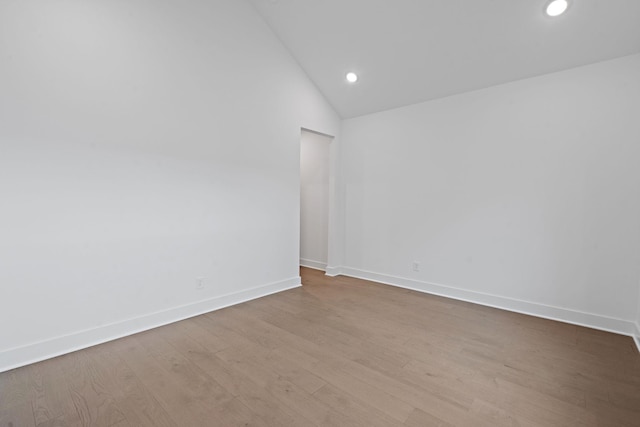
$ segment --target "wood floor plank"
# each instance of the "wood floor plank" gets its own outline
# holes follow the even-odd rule
[[[149,346],[149,341],[161,340],[159,336],[154,337],[131,337],[119,341],[126,346],[118,352],[127,364],[136,374],[144,385],[178,425],[189,425],[202,426],[209,425],[211,419],[224,419],[228,417],[230,423],[238,424],[245,421],[249,416],[237,418],[237,409],[241,408],[232,396],[226,396],[219,386],[215,385],[213,381],[200,374],[191,367],[183,368],[186,364],[182,361],[176,361],[176,372],[171,370],[173,363],[166,354],[161,354],[157,349],[153,350],[156,354],[160,354],[160,361],[139,341],[146,342]],[[188,380],[194,380],[193,385]]]
[[[553,397],[501,379],[497,379],[498,390],[492,395],[485,396],[486,400],[498,408],[517,413],[520,417],[539,424],[553,426],[578,426],[591,427],[597,425],[597,417],[582,407],[564,402]]]
[[[178,425],[162,407],[123,359],[118,356],[117,352],[113,350],[113,346],[105,345],[101,347],[88,349],[88,353],[95,363],[101,367],[110,380],[115,393],[116,399],[128,422],[134,422],[136,426],[157,427],[178,427]]]
[[[80,419],[80,426],[109,426],[126,419],[120,406],[115,398],[113,390],[108,387],[109,378],[102,373],[92,362],[87,352],[76,352],[62,358],[58,361],[62,367],[73,404]]]
[[[440,415],[446,418],[456,420],[470,420],[466,408],[456,403],[391,377],[354,362],[347,361],[343,364],[329,364],[315,358],[307,353],[308,349],[300,351],[289,348],[281,352],[280,356],[305,365],[310,370],[328,381],[332,386],[349,395],[367,397],[366,402],[378,410],[382,410],[376,404],[376,400],[371,400],[369,390],[383,390],[405,404],[404,409],[412,408],[421,408]],[[327,357],[329,363],[331,363],[331,357]]]
[[[346,277],[328,278],[320,271],[301,269],[303,287],[264,297],[98,346],[0,374],[0,427],[93,426],[121,427],[232,426],[362,426],[565,427],[640,427],[640,356],[631,338]]]
[[[242,393],[243,379],[238,377],[228,364],[216,356],[217,350],[216,339],[203,331],[197,340],[186,334],[177,333],[173,331],[169,331],[165,336],[168,342],[181,352],[223,387],[227,392],[236,397]],[[210,346],[211,341],[215,343]]]
[[[188,389],[190,394],[196,399],[202,400],[205,404],[215,406],[232,400],[233,396],[216,381],[204,372],[183,355],[160,334],[156,330],[137,335],[138,342],[142,344],[143,348],[150,354],[162,369],[165,376],[171,378],[173,382],[184,389]]]
[[[36,427],[35,420],[30,402],[24,402],[24,403],[11,407],[6,407],[0,410],[0,427]]]
[[[472,415],[477,421],[479,425],[485,423],[492,426],[501,427],[535,427],[537,424],[531,421],[514,416],[510,410],[502,409],[480,399],[475,399],[470,409]]]
[[[408,419],[405,421],[404,425],[407,427],[455,427],[454,425],[440,419],[419,409],[415,409]]]
[[[73,402],[65,374],[62,370],[61,358],[50,360],[26,367],[29,375],[29,382],[32,389],[32,398],[31,403],[35,421],[37,427],[50,426],[80,426],[82,423],[78,412]],[[70,358],[71,356],[62,356]]]
[[[368,401],[362,400],[362,396],[358,397],[339,388],[330,383],[328,383],[314,393],[314,397],[323,402],[329,406],[338,413],[345,415],[350,420],[344,424],[349,425],[368,427],[385,427],[402,426],[400,422],[375,408]]]
[[[29,384],[29,370],[25,368],[15,369],[0,374],[0,411],[18,407],[28,402],[32,399],[33,391]]]
[[[271,374],[266,371],[255,366],[245,364],[240,366],[219,356],[220,353],[231,348],[225,346],[225,350],[216,351],[207,349],[207,344],[217,339],[204,333],[200,344],[186,335],[179,335],[179,325],[176,329],[164,335],[165,339],[200,369],[220,384],[229,393],[237,398],[252,414],[250,425],[268,425],[279,426],[312,425],[312,422],[293,409],[284,407],[267,387]],[[248,351],[253,347],[258,346],[248,341],[236,341],[242,351]],[[268,415],[263,415],[265,407],[270,407]],[[218,348],[214,343],[210,349]]]

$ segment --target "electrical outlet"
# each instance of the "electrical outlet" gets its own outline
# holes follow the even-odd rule
[[[197,277],[196,280],[196,288],[197,290],[201,290],[205,288],[205,277]]]
[[[416,261],[415,260],[412,264],[412,270],[415,272],[419,272],[420,270],[420,263]]]

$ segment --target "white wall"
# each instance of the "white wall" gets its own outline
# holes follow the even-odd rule
[[[640,338],[640,286],[639,284],[638,291],[638,309],[636,319],[636,321],[638,325],[638,330],[639,334],[638,338]]]
[[[53,2],[9,0],[0,3],[0,203],[0,370],[299,284],[299,147],[301,126],[337,136],[340,124],[338,117],[247,2],[232,0],[174,2],[61,0]],[[205,277],[203,290],[196,290],[197,277]]]
[[[331,137],[303,130],[301,134],[300,169],[301,201],[301,224],[300,261],[301,265],[314,268],[325,269],[327,265],[328,253],[328,234],[330,191],[330,151]]]
[[[639,156],[640,152],[640,54],[624,58],[344,121],[342,132],[346,211],[345,273],[564,320],[630,333],[632,319],[636,319],[640,248]],[[413,260],[421,263],[420,272],[411,271]]]
[[[640,352],[640,285],[639,283],[638,292],[638,309],[636,317],[635,328],[635,341],[638,349]]]

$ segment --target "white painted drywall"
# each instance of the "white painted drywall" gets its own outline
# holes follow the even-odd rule
[[[635,325],[635,341],[639,351],[640,351],[640,285],[639,283],[638,292],[638,305],[636,318]]]
[[[325,269],[327,264],[328,254],[328,233],[330,190],[330,157],[331,137],[303,130],[301,134],[300,169],[301,201],[301,221],[300,264],[309,267]]]
[[[638,287],[638,312],[636,316],[636,322],[638,325],[638,332],[640,332],[640,284]],[[640,336],[637,337],[640,338]]]
[[[344,121],[342,139],[345,194],[345,268],[355,274],[379,273],[378,277],[411,279],[418,283],[434,283],[468,291],[576,311],[605,318],[622,319],[626,334],[638,311],[636,294],[640,275],[640,202],[638,194],[640,146],[640,54],[632,56]],[[420,272],[412,272],[412,261],[421,263]]]
[[[69,338],[78,347],[107,338],[99,329],[117,326],[118,335],[172,320],[179,307],[181,317],[194,313],[188,308],[206,301],[242,295],[270,292],[299,282],[299,154],[301,126],[338,136],[340,120],[248,2],[235,0],[164,2],[150,0],[81,2],[68,0],[49,2],[6,0],[0,6],[0,370],[64,351],[63,340]],[[203,290],[196,290],[197,277],[205,277]]]

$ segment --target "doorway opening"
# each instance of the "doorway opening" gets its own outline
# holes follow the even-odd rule
[[[330,186],[330,147],[333,137],[304,129],[301,129],[300,149],[300,265],[320,270],[325,271],[328,263],[329,222]]]

